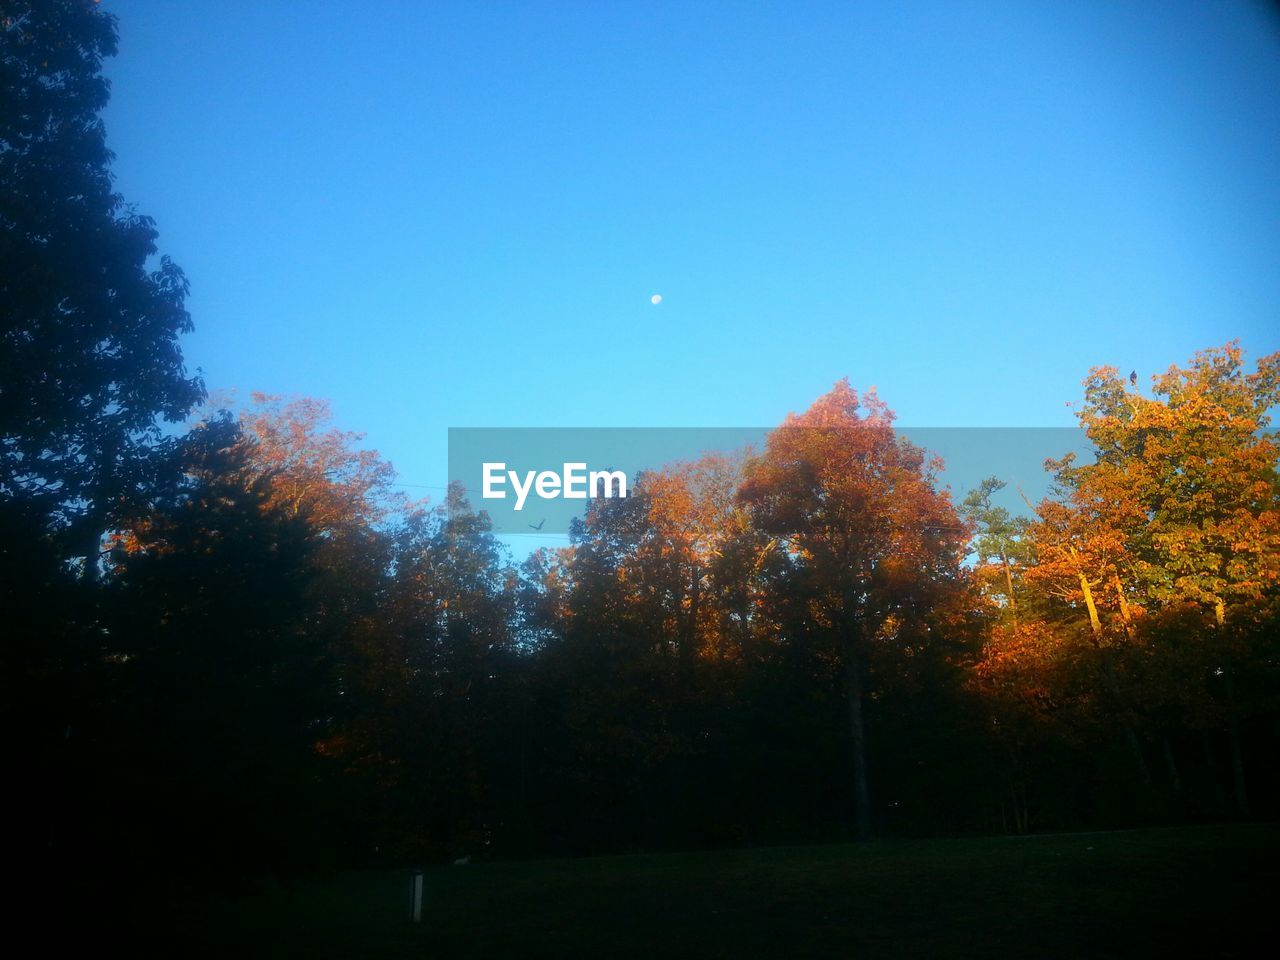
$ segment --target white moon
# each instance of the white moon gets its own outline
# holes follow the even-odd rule
[[[650,302],[655,305],[661,304],[663,297],[659,294],[655,294],[650,298]]]

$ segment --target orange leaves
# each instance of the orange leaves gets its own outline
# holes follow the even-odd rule
[[[984,644],[981,657],[971,671],[969,684],[1021,738],[1048,725],[1078,723],[1093,707],[1087,663],[1089,654],[1072,633],[1042,621],[1031,621],[1018,624],[1005,623],[993,626]]]
[[[736,491],[741,480],[742,459],[709,453],[695,461],[670,465],[662,470],[645,473],[639,481],[648,501],[648,517],[655,530],[660,531],[662,541],[688,554],[690,559],[705,564],[719,554],[723,539],[745,529],[747,519],[736,502]]]
[[[1041,574],[1051,579],[1054,565],[1093,577],[1118,574],[1156,605],[1190,601],[1211,606],[1260,596],[1260,584],[1274,582],[1280,574],[1280,528],[1277,524],[1280,490],[1276,469],[1280,448],[1264,431],[1269,424],[1269,410],[1280,398],[1280,354],[1260,359],[1254,373],[1244,373],[1243,353],[1235,341],[1221,348],[1199,352],[1185,370],[1175,366],[1154,379],[1151,398],[1127,388],[1113,368],[1096,368],[1086,381],[1086,405],[1078,415],[1096,452],[1095,463],[1079,466],[1064,461],[1056,466],[1066,495],[1058,505],[1042,505],[1036,534],[1042,557]]]
[[[769,436],[763,454],[748,461],[739,495],[756,531],[781,547],[765,577],[782,637],[810,650],[811,664],[841,679],[847,697],[860,834],[869,830],[863,701],[877,692],[866,684],[870,675],[878,686],[891,682],[907,685],[936,667],[947,647],[960,641],[969,591],[960,564],[972,528],[960,518],[948,494],[936,488],[937,461],[893,431],[893,413],[871,393],[860,398],[844,379],[803,413],[791,416]]]
[[[860,398],[844,379],[803,414],[790,416],[769,438],[764,454],[750,461],[740,496],[763,531],[781,538],[837,596],[868,599],[871,591],[882,591],[884,604],[893,605],[888,595],[904,590],[956,565],[969,531],[946,494],[935,487],[937,463],[893,431],[893,413],[872,393]]]
[[[303,397],[288,399],[254,391],[251,406],[240,411],[241,445],[253,473],[246,481],[264,479],[270,487],[269,506],[306,519],[320,531],[330,536],[343,529],[376,526],[392,512],[407,507],[407,501],[393,489],[394,468],[375,451],[358,448],[364,434],[333,429],[331,409],[326,401]]]
[[[1093,449],[1092,463],[1069,457],[1048,463],[1058,482],[1058,495],[1041,503],[1029,532],[1036,560],[1023,574],[1026,584],[1063,603],[1041,607],[1057,623],[996,625],[972,677],[980,692],[1008,709],[1038,711],[1046,692],[1077,691],[1079,703],[1100,706],[1129,725],[1135,715],[1184,710],[1204,714],[1212,698],[1187,677],[1202,677],[1228,652],[1232,619],[1280,583],[1280,448],[1266,432],[1269,410],[1280,398],[1280,354],[1261,359],[1252,374],[1244,371],[1243,354],[1236,343],[1197,354],[1186,369],[1174,367],[1153,379],[1150,395],[1143,394],[1110,367],[1095,368],[1085,382],[1085,402],[1078,416]]]
[[[1034,621],[1017,626],[1008,625],[992,630],[983,648],[982,657],[974,670],[979,677],[994,682],[1004,682],[1012,678],[1024,682],[1023,678],[1043,674],[1045,665],[1056,659],[1058,649],[1058,639],[1046,624]],[[1039,681],[1029,683],[1034,687]]]

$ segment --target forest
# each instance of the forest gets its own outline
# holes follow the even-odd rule
[[[1268,427],[1280,394],[1280,353],[1251,359],[1239,342],[1214,345],[1146,380],[1104,364],[1085,372],[1077,419],[1090,455],[1050,460],[1051,495],[1010,510],[999,475],[970,491],[948,491],[931,456],[897,432],[890,400],[842,380],[775,427],[762,449],[665,465],[639,475],[625,498],[591,499],[566,548],[539,549],[517,563],[460,487],[433,503],[405,496],[390,462],[333,423],[325,401],[263,394],[222,410],[183,363],[187,278],[159,249],[156,226],[115,192],[100,112],[108,96],[100,65],[116,48],[114,21],[89,4],[4,3],[0,50],[0,605],[4,634],[1,675],[19,858],[53,870],[92,861],[136,877],[192,867],[221,878],[473,858],[691,849],[879,837],[999,834],[1274,818],[1280,811],[1280,449]]]

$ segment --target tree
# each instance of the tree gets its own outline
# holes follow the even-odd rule
[[[375,451],[359,447],[365,435],[332,427],[333,414],[327,401],[306,397],[288,398],[254,391],[250,405],[239,412],[249,483],[261,476],[268,483],[271,503],[292,515],[304,517],[323,537],[340,538],[356,530],[371,530],[409,505],[403,496],[394,489],[395,468]]]
[[[972,544],[978,563],[978,579],[990,593],[1004,598],[998,605],[1016,627],[1019,621],[1019,595],[1022,571],[1030,560],[1030,545],[1026,536],[1028,524],[1026,518],[1015,516],[1007,509],[992,503],[992,497],[1006,486],[997,477],[986,478],[962,503],[963,515],[976,526],[977,535]]]
[[[271,504],[269,487],[263,480],[246,489],[240,480],[244,466],[234,424],[224,420],[195,429],[181,442],[177,467],[182,480],[156,492],[146,511],[119,536],[129,547],[112,550],[103,585],[103,610],[90,723],[81,736],[95,745],[90,784],[74,792],[81,822],[97,828],[84,842],[106,857],[141,866],[178,863],[234,875],[313,862],[321,842],[321,760],[314,750],[336,709],[337,691],[313,590],[315,535],[302,520]]]
[[[387,532],[392,547],[389,569],[378,598],[377,614],[359,634],[349,658],[347,699],[352,708],[341,730],[323,748],[368,784],[374,815],[373,836],[380,846],[403,855],[477,853],[521,801],[519,741],[526,734],[517,721],[521,661],[514,639],[516,581],[486,515],[473,512],[460,486],[454,485],[440,509],[413,509]]]
[[[85,720],[100,696],[102,637],[100,577],[103,535],[134,515],[156,485],[171,482],[175,468],[157,420],[180,421],[203,394],[202,383],[185,372],[178,339],[192,325],[185,309],[186,279],[169,259],[157,256],[155,225],[114,191],[101,113],[109,95],[101,64],[116,51],[116,20],[88,0],[4,0],[0,5],[0,540],[5,626],[5,727],[22,747],[15,756],[14,782],[30,785],[16,800],[28,808],[18,818],[39,870],[59,869],[58,857],[73,854],[66,836],[87,827],[58,812],[81,800],[93,732]]]
[[[733,567],[750,527],[745,509],[735,499],[741,478],[742,458],[707,453],[695,461],[673,464],[639,475],[634,488],[639,510],[590,510],[584,533],[599,536],[616,521],[632,517],[634,538],[605,581],[586,579],[582,582],[606,587],[621,607],[621,620],[633,628],[649,676],[660,679],[662,743],[650,819],[662,822],[667,836],[692,840],[711,829],[703,816],[716,805],[708,785],[716,751],[727,749],[722,724],[742,659],[747,617],[741,602],[751,572]],[[581,543],[574,560],[588,561],[594,544]],[[742,573],[739,591],[726,582]]]
[[[1234,788],[1240,813],[1248,811],[1234,673],[1243,650],[1229,624],[1231,608],[1259,603],[1280,593],[1280,447],[1269,432],[1269,412],[1280,400],[1280,353],[1258,359],[1254,372],[1246,372],[1239,343],[1197,353],[1185,370],[1174,366],[1153,380],[1152,397],[1145,396],[1111,367],[1094,368],[1085,382],[1085,404],[1078,415],[1094,450],[1093,462],[1078,464],[1070,456],[1052,464],[1063,492],[1058,502],[1044,505],[1037,540],[1043,571],[1051,576],[1055,567],[1072,566],[1096,636],[1103,634],[1093,590],[1100,586],[1112,595],[1124,637],[1133,637],[1135,616],[1145,608],[1157,613],[1188,603],[1211,613],[1217,629],[1210,636],[1226,699]],[[1133,610],[1128,595],[1138,595],[1143,607]]]
[[[184,305],[188,281],[168,257],[156,258],[156,230],[152,219],[139,214],[114,191],[101,113],[108,99],[108,83],[101,73],[103,60],[117,52],[116,20],[88,0],[6,0],[0,15],[0,264],[0,483],[5,500],[23,500],[60,534],[66,556],[85,557],[84,577],[97,578],[101,537],[147,480],[156,463],[151,452],[160,435],[157,418],[178,422],[204,394],[200,379],[187,376],[177,339],[192,326]]]
[[[764,454],[748,463],[741,496],[761,531],[777,538],[811,603],[808,617],[827,634],[845,675],[854,786],[854,821],[858,838],[868,838],[871,828],[864,707],[868,666],[882,651],[891,648],[963,581],[960,565],[968,533],[946,493],[936,489],[937,462],[893,431],[893,413],[871,392],[860,398],[844,379],[803,414],[790,416],[769,438]]]
[[[1037,507],[1038,520],[1029,529],[1038,562],[1027,571],[1026,579],[1073,611],[1083,605],[1088,621],[1088,638],[1094,651],[1098,675],[1108,710],[1121,730],[1137,776],[1144,788],[1150,788],[1152,782],[1138,734],[1140,703],[1124,689],[1117,666],[1117,648],[1129,645],[1133,638],[1133,616],[1121,573],[1132,565],[1116,516],[1132,508],[1128,498],[1108,499],[1079,486],[1073,486],[1063,467],[1069,460],[1050,463],[1057,468],[1060,486],[1059,499],[1048,498]],[[1103,614],[1118,610],[1121,628],[1104,622]]]
[[[1130,551],[1139,559],[1138,583],[1152,607],[1190,601],[1207,607],[1221,625],[1229,605],[1273,595],[1280,585],[1280,447],[1269,432],[1269,412],[1280,400],[1280,352],[1260,359],[1253,373],[1245,373],[1242,350],[1236,342],[1198,353],[1185,370],[1174,366],[1154,380],[1152,398],[1127,389],[1113,368],[1095,368],[1086,382],[1086,402],[1079,416],[1095,449],[1095,463],[1065,468],[1062,475],[1072,488],[1119,500],[1118,489],[1130,491],[1125,499],[1134,505],[1121,528]]]

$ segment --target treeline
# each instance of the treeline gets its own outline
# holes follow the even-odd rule
[[[996,479],[954,505],[926,454],[896,433],[887,407],[843,383],[773,432],[758,455],[712,456],[640,475],[628,499],[592,501],[566,549],[538,551],[517,567],[459,489],[436,508],[398,496],[389,465],[328,424],[324,404],[259,397],[244,411],[205,418],[181,438],[153,445],[148,484],[136,485],[88,557],[63,550],[51,520],[4,557],[14,718],[35,770],[27,777],[40,844],[145,864],[177,858],[228,872],[486,854],[564,853],[940,832],[1036,830],[1275,813],[1276,799],[1278,512],[1275,444],[1262,431],[1279,382],[1274,356],[1247,375],[1232,345],[1159,377],[1147,396],[1104,369],[1090,376],[1082,416],[1094,458],[1054,462],[1057,492],[1021,517],[992,504]]]
[[[775,842],[884,834],[1030,830],[1274,814],[1280,801],[1277,605],[1280,547],[1276,444],[1265,430],[1280,393],[1280,355],[1247,366],[1237,344],[1204,352],[1143,388],[1103,367],[1088,378],[1080,417],[1093,457],[1053,462],[1054,494],[1015,513],[999,505],[998,478],[956,503],[938,483],[936,462],[895,432],[889,408],[843,383],[774,430],[762,451],[655,469],[625,499],[593,501],[567,547],[514,564],[460,489],[436,506],[399,496],[391,465],[330,424],[323,403],[256,396],[246,408],[188,417],[205,401],[204,385],[183,368],[186,278],[156,251],[156,229],[114,192],[100,114],[107,93],[100,62],[115,51],[115,23],[93,3],[6,3],[0,33],[0,583],[4,636],[0,674],[18,860],[156,875],[181,864],[224,875],[415,859]]]

